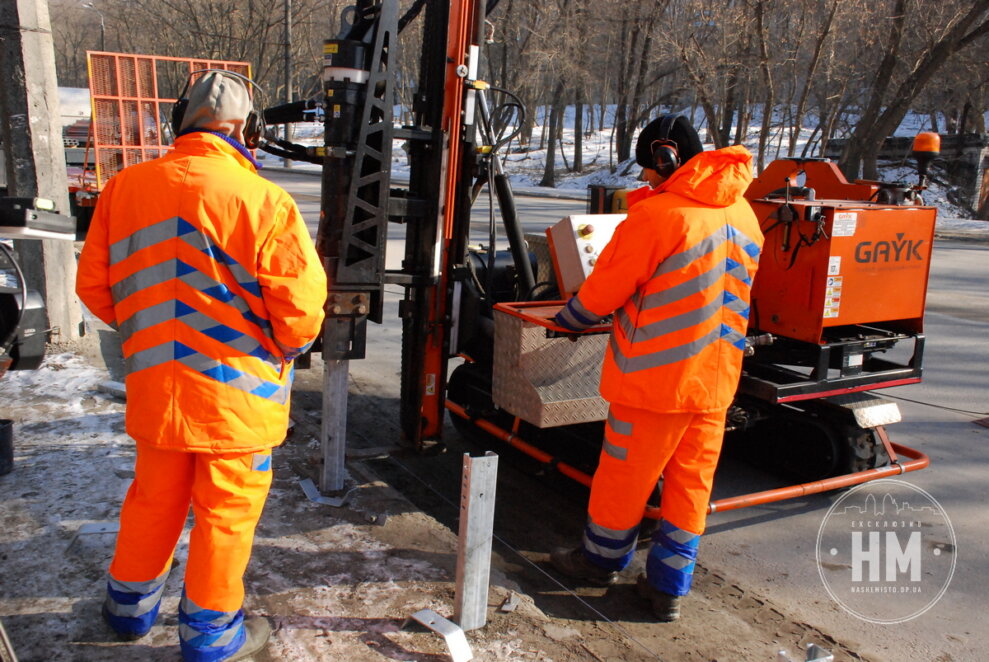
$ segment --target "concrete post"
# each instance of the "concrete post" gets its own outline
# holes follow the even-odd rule
[[[10,196],[51,198],[61,213],[70,213],[64,150],[61,135],[60,115],[52,36],[47,2],[35,0],[6,0],[0,4],[0,74],[4,83],[0,88],[0,113],[5,119],[1,126],[8,191]],[[40,292],[45,301],[53,342],[72,340],[80,337],[81,309],[74,292],[76,265],[73,243],[68,241],[42,240],[16,241],[16,249],[29,286]]]

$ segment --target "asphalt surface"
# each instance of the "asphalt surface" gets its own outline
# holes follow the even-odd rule
[[[849,614],[834,603],[823,588],[815,555],[815,540],[824,515],[838,495],[831,493],[712,515],[701,549],[701,560],[741,584],[753,588],[825,632],[838,633],[864,658],[891,660],[962,660],[979,658],[989,643],[983,620],[989,601],[985,590],[989,574],[989,486],[987,467],[988,429],[973,422],[989,416],[989,392],[986,375],[989,364],[989,277],[989,244],[968,233],[936,241],[927,300],[925,370],[923,383],[882,391],[898,401],[904,422],[888,427],[892,439],[930,455],[931,467],[903,478],[934,496],[950,517],[957,540],[957,564],[952,581],[940,601],[919,618],[895,625],[876,625]],[[518,196],[518,211],[527,230],[541,229],[568,214],[584,212],[583,200]],[[779,486],[779,479],[741,465],[718,470],[714,498]],[[294,194],[314,233],[319,205],[319,180],[313,176],[267,169],[267,175]],[[399,359],[397,352],[393,357],[376,356],[365,364],[353,362],[352,375],[364,371],[380,372],[379,379],[394,379]],[[478,204],[472,223],[472,237],[486,241],[487,205]],[[394,267],[401,258],[401,228],[389,232],[388,264]],[[398,319],[386,319],[381,331],[393,336],[398,328]],[[370,329],[371,343],[379,331]]]

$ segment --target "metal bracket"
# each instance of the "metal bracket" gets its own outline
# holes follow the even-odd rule
[[[813,643],[807,644],[804,662],[834,662],[834,655],[827,650]],[[798,662],[789,656],[788,652],[784,650],[779,650],[777,658],[777,662]]]
[[[305,494],[310,501],[323,505],[328,505],[337,508],[344,506],[345,502],[352,492],[356,490],[360,486],[355,486],[348,490],[341,497],[329,497],[321,495],[313,480],[308,477],[299,481],[302,488]]]
[[[473,654],[463,631],[458,625],[429,609],[424,609],[413,614],[403,625],[403,629],[408,626],[410,621],[415,621],[427,629],[441,635],[445,640],[453,662],[467,662],[473,659]]]

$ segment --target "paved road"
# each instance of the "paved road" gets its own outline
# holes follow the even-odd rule
[[[899,398],[904,421],[889,428],[891,438],[930,455],[931,468],[905,476],[905,480],[928,491],[943,505],[952,521],[957,539],[957,567],[952,583],[939,603],[924,615],[907,623],[883,626],[870,624],[846,613],[831,601],[820,582],[815,557],[816,536],[824,514],[837,495],[823,495],[714,515],[702,545],[702,561],[740,584],[753,589],[824,631],[831,633],[869,659],[906,660],[960,660],[981,657],[989,642],[983,619],[989,604],[986,591],[989,564],[989,429],[973,424],[974,419],[989,416],[989,245],[969,242],[938,241],[935,245],[926,321],[927,342],[924,383],[885,391]],[[517,204],[527,230],[540,229],[568,214],[584,212],[582,201],[520,197]],[[776,479],[733,465],[718,475],[715,498],[774,486]],[[317,178],[273,172],[268,176],[286,186],[296,196],[311,228],[315,230],[319,189]],[[398,352],[390,360],[380,356],[352,369],[356,373],[364,369],[394,376],[398,361]],[[471,234],[478,241],[486,236],[486,205],[476,205]],[[400,260],[400,228],[389,236],[389,264]],[[382,347],[395,345],[397,320],[386,321]]]

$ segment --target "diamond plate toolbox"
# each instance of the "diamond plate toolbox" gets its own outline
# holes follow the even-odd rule
[[[598,391],[601,365],[609,334],[585,335],[575,342],[565,338],[547,338],[545,328],[504,312],[494,310],[495,332],[492,396],[496,406],[538,427],[543,428],[604,420],[609,407]]]

